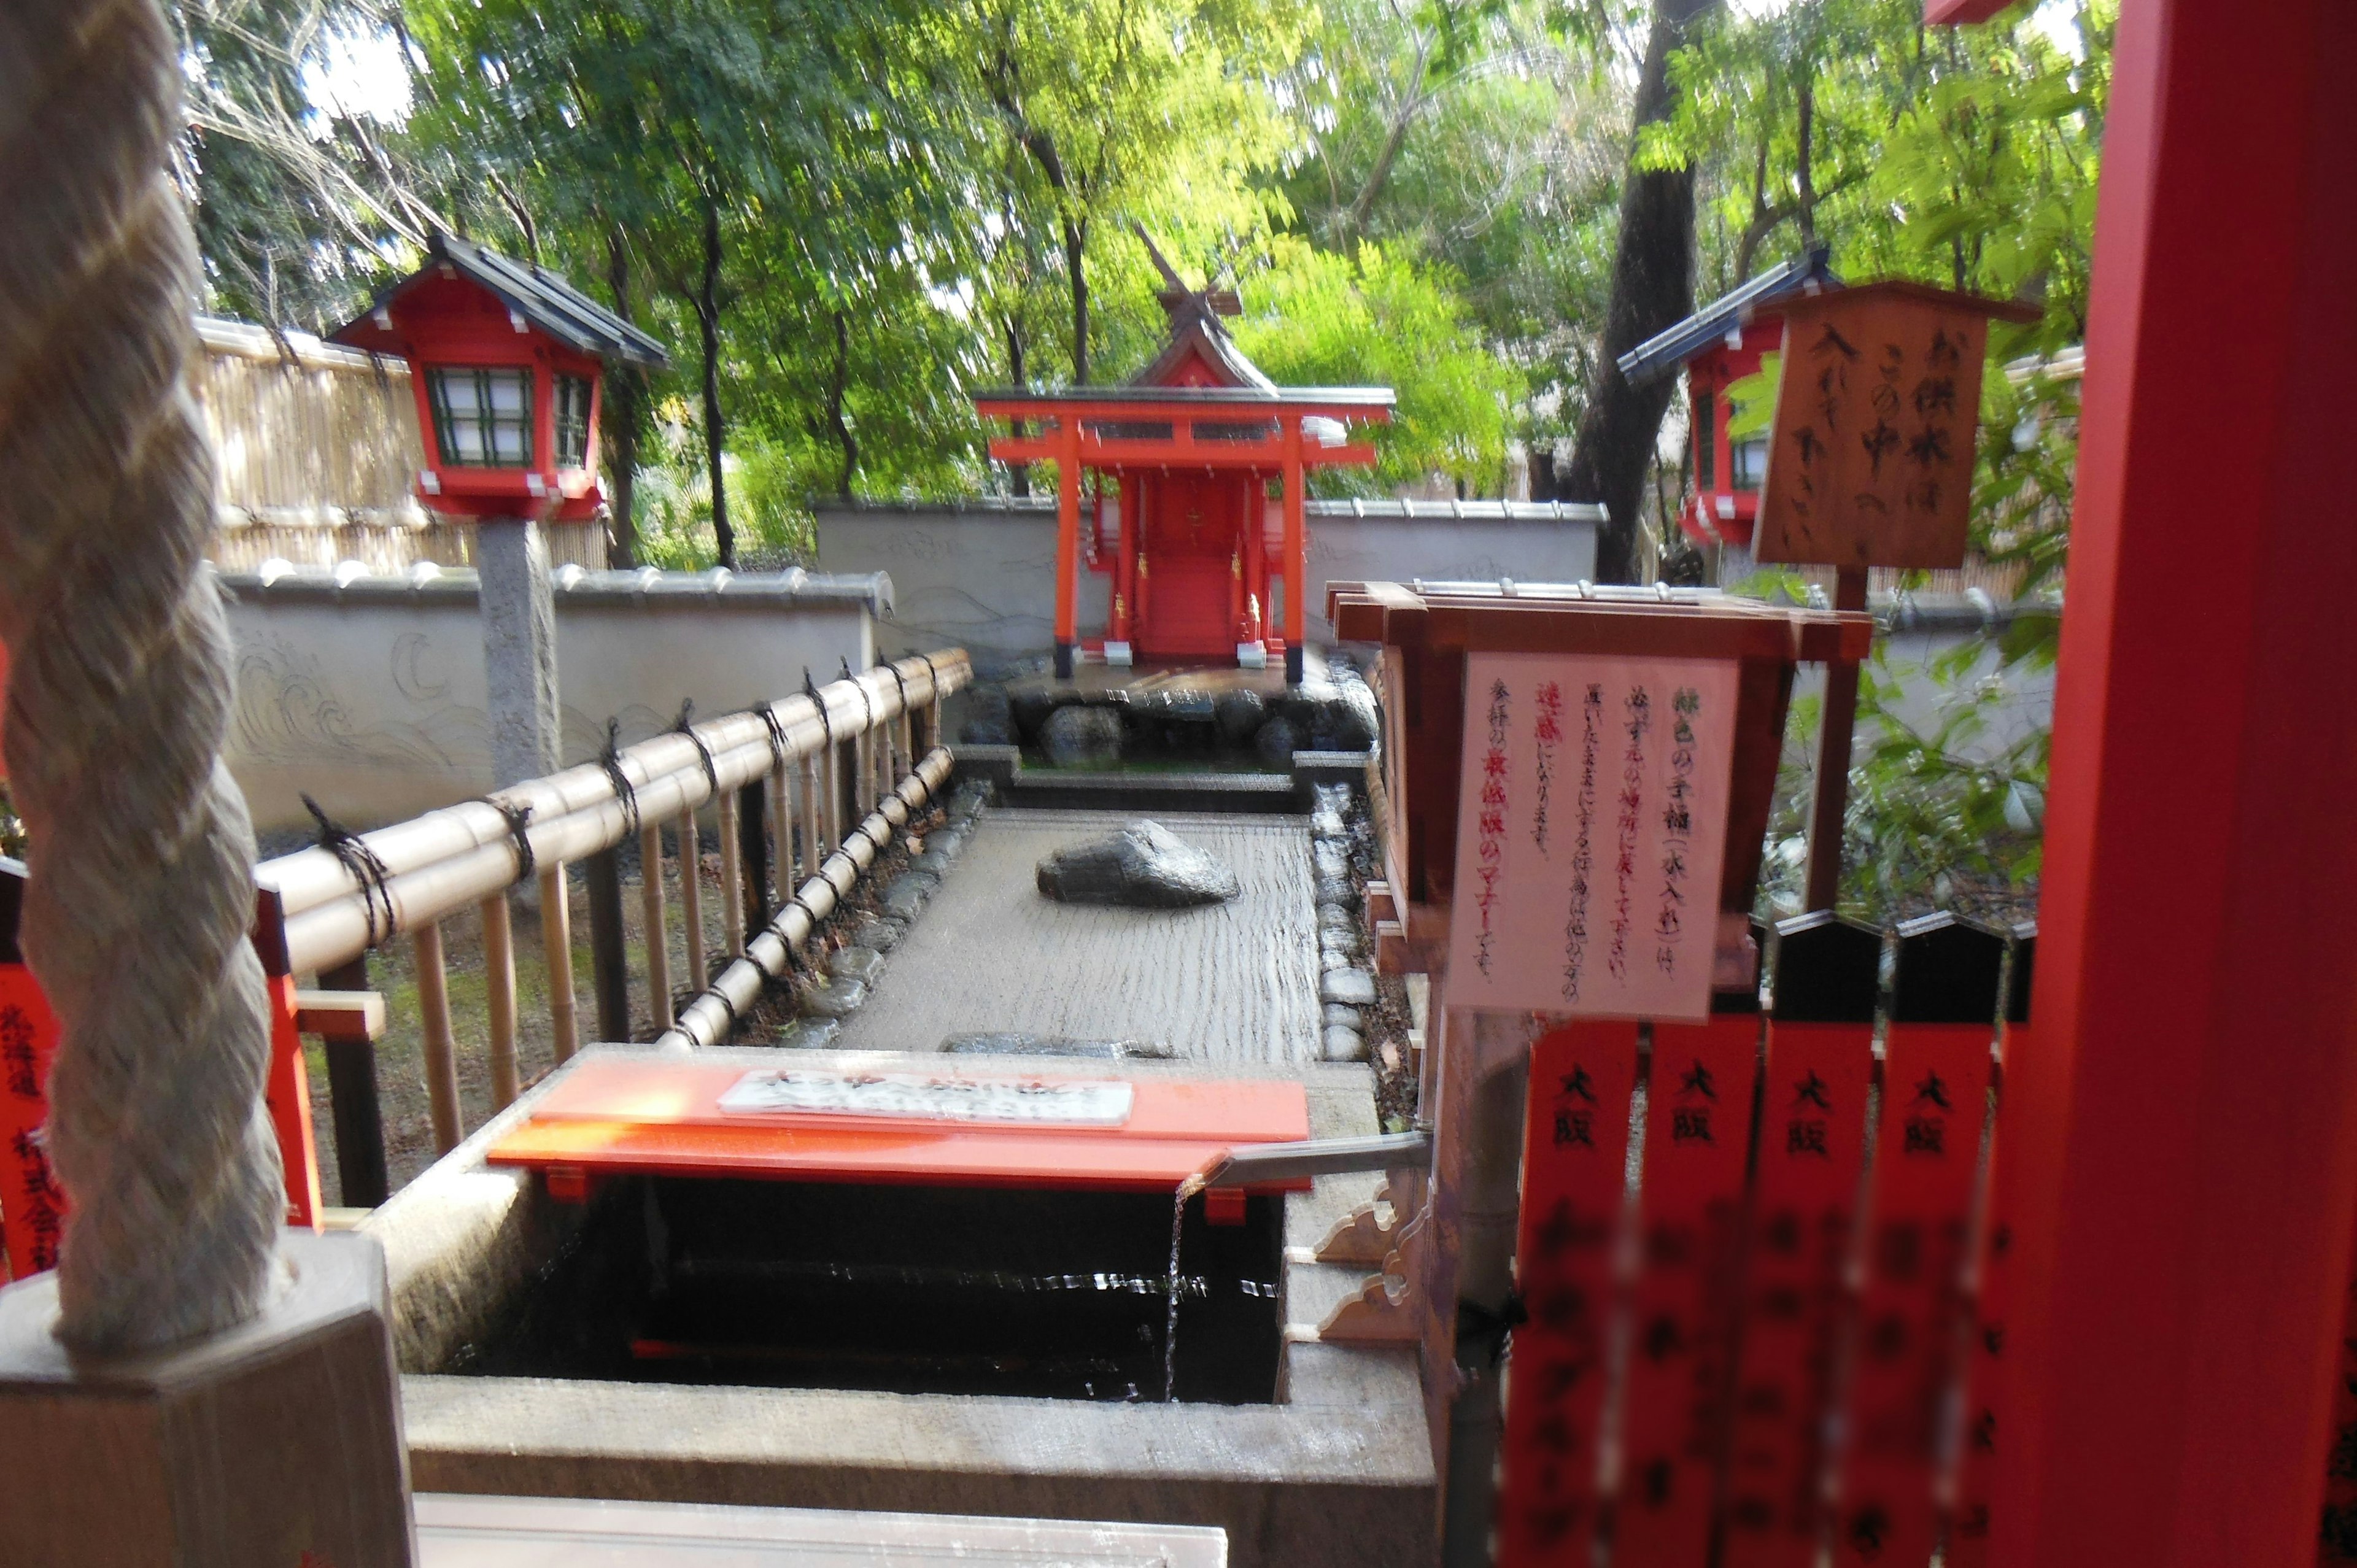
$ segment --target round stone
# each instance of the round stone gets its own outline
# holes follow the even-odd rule
[[[896,920],[870,915],[863,918],[853,932],[851,941],[856,947],[882,953],[890,951],[905,933],[906,926]]]
[[[813,987],[802,1000],[802,1012],[806,1016],[841,1020],[855,1013],[866,999],[868,988],[865,983],[856,979],[834,978]]]
[[[791,1048],[817,1048],[832,1046],[843,1028],[840,1022],[833,1018],[804,1017],[795,1020],[779,1032],[775,1043],[778,1047]]]
[[[826,967],[829,974],[837,979],[849,979],[871,985],[883,963],[882,953],[870,948],[854,945],[838,949],[829,955]]]
[[[1322,1006],[1322,1021],[1325,1026],[1347,1027],[1354,1030],[1361,1028],[1362,1015],[1360,1009],[1341,1004],[1328,1003]]]
[[[1367,1059],[1368,1051],[1364,1038],[1357,1030],[1338,1026],[1329,1026],[1322,1031],[1321,1047],[1323,1058],[1329,1062],[1361,1062]]]
[[[1320,997],[1322,1002],[1358,1006],[1372,1005],[1376,999],[1374,976],[1364,970],[1345,968],[1327,972],[1321,978]]]
[[[1059,768],[1086,768],[1109,766],[1121,760],[1125,734],[1120,715],[1109,707],[1074,705],[1059,708],[1041,725],[1040,746],[1049,763]]]

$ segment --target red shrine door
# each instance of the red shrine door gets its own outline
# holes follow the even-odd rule
[[[1142,534],[1143,618],[1135,639],[1141,656],[1161,659],[1213,657],[1232,660],[1236,647],[1234,602],[1241,576],[1241,537],[1238,525],[1245,485],[1241,474],[1164,474],[1150,481],[1146,526]]]

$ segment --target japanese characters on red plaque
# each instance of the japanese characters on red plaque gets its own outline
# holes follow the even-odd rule
[[[1788,310],[1770,457],[1754,543],[1759,562],[1952,569],[1964,559],[1987,317],[2036,317],[2035,308],[1894,282],[1863,285],[1792,302]]]
[[[1732,661],[1553,654],[1474,653],[1468,658],[1468,696],[1450,972],[1452,1005],[1604,1016],[1698,1020],[1708,1014],[1731,773],[1738,667]]]
[[[47,1079],[57,1040],[57,1025],[39,989],[22,964],[0,962],[0,1239],[5,1239],[6,1268],[0,1277],[22,1278],[56,1266],[67,1201],[49,1164],[47,1143]]]

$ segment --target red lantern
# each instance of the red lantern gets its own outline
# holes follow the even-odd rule
[[[370,310],[332,335],[333,342],[408,360],[429,467],[419,473],[417,496],[430,510],[468,519],[516,518],[566,522],[588,520],[604,499],[597,481],[602,366],[608,360],[662,369],[670,361],[661,344],[570,286],[561,275],[447,235],[435,235],[426,266],[382,293]]]

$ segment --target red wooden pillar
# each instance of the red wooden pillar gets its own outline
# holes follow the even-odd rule
[[[1079,422],[1074,415],[1068,412],[1058,417],[1057,429],[1059,482],[1055,616],[1055,672],[1059,679],[1071,679],[1077,639],[1077,574],[1080,502]]]
[[[2077,499],[2058,685],[2037,983],[2038,1049],[2008,1064],[2003,1152],[2027,1200],[2014,1218],[2008,1440],[1998,1444],[1991,1560],[2009,1565],[2285,1568],[2316,1560],[2333,1377],[2357,1201],[2357,695],[2346,586],[2357,575],[2357,525],[2319,501],[2317,462],[2346,460],[2348,371],[2357,347],[2357,100],[2341,78],[2357,49],[2357,8],[2341,0],[2141,0],[2122,8],[2098,214]]]
[[[1247,474],[1241,516],[1246,596],[1246,625],[1242,633],[1245,640],[1257,643],[1265,641],[1269,596],[1265,542],[1265,476],[1256,471]]]
[[[1131,640],[1135,590],[1134,585],[1139,532],[1143,519],[1144,478],[1135,472],[1124,471],[1120,478],[1119,542],[1108,641],[1121,643],[1125,653]]]
[[[1286,414],[1282,417],[1282,443],[1283,569],[1286,580],[1285,640],[1287,681],[1297,684],[1303,678],[1308,580],[1304,518],[1302,438],[1299,414]]]

